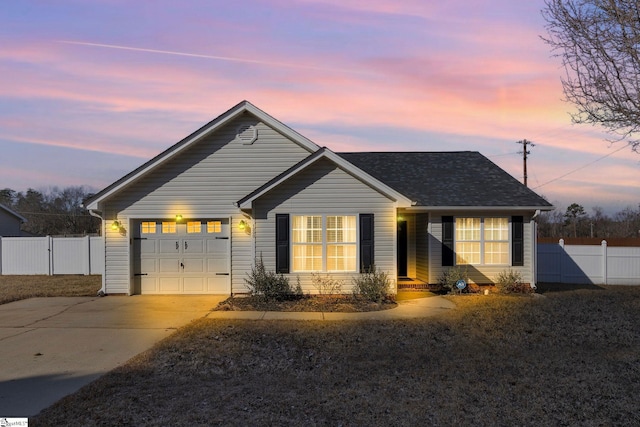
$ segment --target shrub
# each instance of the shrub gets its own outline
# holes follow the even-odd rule
[[[312,273],[312,282],[313,286],[317,289],[320,295],[334,295],[342,293],[342,289],[343,281],[338,279],[334,279],[329,275],[324,276],[320,274]]]
[[[293,298],[302,295],[300,284],[294,290],[291,286],[288,278],[281,274],[277,274],[272,271],[267,271],[264,265],[262,258],[256,260],[255,264],[245,279],[246,284],[251,294],[269,300],[284,300]]]
[[[379,303],[389,298],[391,283],[387,273],[382,271],[376,270],[375,266],[372,267],[356,277],[352,278],[353,286],[353,292],[355,296],[364,298],[370,301]]]
[[[468,273],[467,266],[454,266],[442,271],[442,272],[438,279],[438,283],[442,289],[450,292],[454,292],[458,290],[456,284],[459,280],[463,280],[467,281]]]
[[[520,272],[516,270],[504,270],[497,274],[494,281],[497,289],[500,293],[505,293],[524,292],[524,287],[522,283],[523,280]]]

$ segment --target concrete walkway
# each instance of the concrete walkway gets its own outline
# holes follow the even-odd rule
[[[182,326],[197,318],[272,320],[280,319],[341,321],[358,320],[388,320],[426,317],[445,312],[456,306],[443,297],[418,298],[399,302],[398,307],[389,310],[359,313],[210,311],[227,296],[146,296],[114,297],[36,298],[0,305],[0,417],[26,417],[35,415],[61,398],[73,392],[149,348]]]
[[[351,313],[333,312],[285,312],[265,311],[261,312],[255,311],[214,311],[205,317],[215,319],[237,319],[260,320],[323,320],[336,321],[359,320],[392,320],[429,317],[445,312],[455,307],[455,304],[445,298],[438,296],[421,298],[399,301],[398,306],[392,309],[379,311]]]

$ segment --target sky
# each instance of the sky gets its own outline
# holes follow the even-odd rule
[[[640,156],[622,142],[612,143],[600,127],[571,124],[572,105],[564,102],[560,78],[565,70],[539,36],[546,34],[541,13],[545,1],[481,0],[250,0],[236,1],[25,0],[1,2],[0,8],[0,187],[19,191],[83,185],[98,191],[245,99],[311,140],[334,151],[478,151],[518,179],[523,181],[522,139],[534,142],[527,160],[528,185],[563,212],[570,203],[582,204],[589,214],[596,205],[609,214],[640,204]]]

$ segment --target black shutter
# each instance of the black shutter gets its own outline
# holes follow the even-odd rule
[[[524,266],[524,231],[523,216],[512,216],[512,266]]]
[[[360,214],[360,251],[361,273],[363,273],[371,270],[375,263],[374,260],[374,214]]]
[[[454,229],[453,216],[442,216],[442,266],[454,266]]]
[[[289,214],[276,214],[276,272],[279,273],[285,274],[289,273],[290,267],[290,263],[289,256],[290,258],[289,243]]]

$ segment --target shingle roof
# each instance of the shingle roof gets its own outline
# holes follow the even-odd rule
[[[344,159],[417,202],[417,206],[436,206],[519,207],[551,207],[552,205],[478,152],[367,152],[337,153]]]

